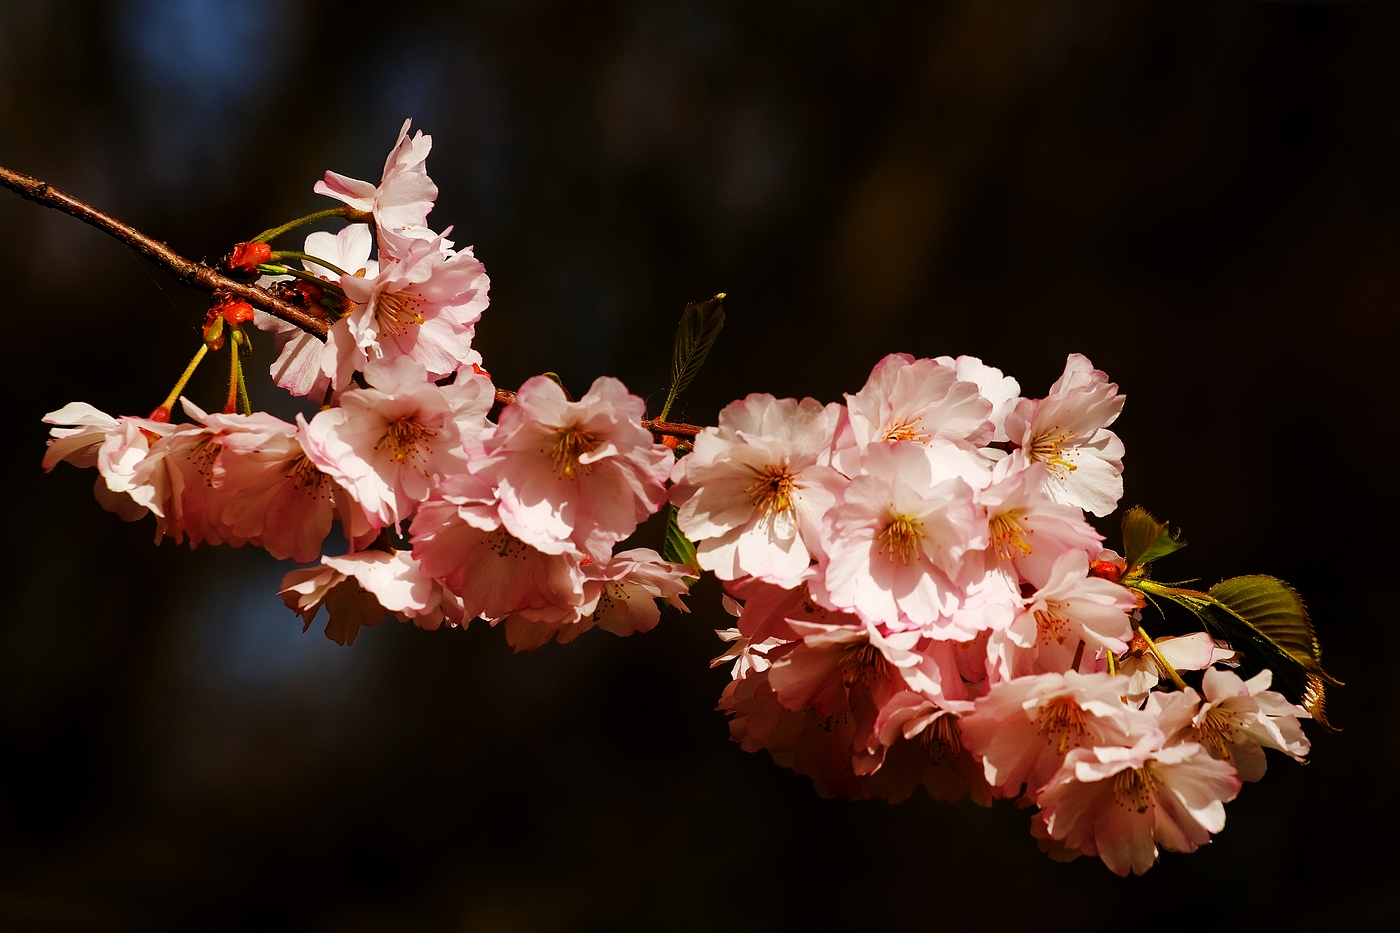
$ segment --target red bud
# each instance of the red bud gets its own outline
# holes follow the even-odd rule
[[[1095,560],[1090,563],[1089,575],[1114,582],[1119,582],[1123,571],[1114,563],[1106,560]]]
[[[223,261],[224,267],[233,272],[252,273],[256,272],[259,264],[271,262],[272,256],[272,249],[268,243],[260,242],[244,242],[236,244]]]
[[[148,420],[164,423],[169,423],[171,415],[171,409],[161,406],[152,411],[148,417]]]

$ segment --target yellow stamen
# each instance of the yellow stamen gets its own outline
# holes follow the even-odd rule
[[[938,764],[945,760],[957,758],[962,752],[961,737],[956,715],[946,713],[937,718],[928,726],[923,735],[931,750],[931,764]]]
[[[323,485],[329,480],[328,476],[316,466],[303,454],[294,461],[284,475],[291,480],[297,488],[308,489],[314,494],[319,494]]]
[[[503,528],[498,528],[485,538],[481,543],[482,547],[495,552],[498,557],[506,558],[521,559],[528,557],[532,549],[516,538]]]
[[[1059,697],[1045,704],[1037,716],[1035,724],[1048,743],[1056,747],[1057,754],[1064,755],[1069,749],[1081,746],[1088,734],[1084,712],[1074,699],[1067,697]]]
[[[1046,600],[1044,608],[1034,610],[1033,615],[1037,624],[1038,638],[1042,643],[1049,644],[1052,640],[1062,646],[1070,633],[1070,620],[1065,613],[1064,604],[1054,600]]]
[[[213,436],[191,448],[187,455],[189,461],[198,473],[204,477],[206,482],[212,486],[212,469],[215,461],[222,450],[222,446]]]
[[[1235,743],[1235,739],[1240,730],[1240,724],[1237,718],[1229,711],[1215,705],[1206,712],[1200,725],[1193,730],[1196,740],[1207,749],[1211,756],[1217,759],[1229,759],[1231,746]]]
[[[1029,555],[1032,551],[1032,546],[1024,539],[1027,534],[1014,510],[992,516],[989,525],[992,551],[1002,560],[1009,560],[1019,556]]]
[[[599,438],[576,424],[557,429],[550,453],[551,459],[556,469],[563,478],[571,478],[580,468],[579,458],[599,447]]]
[[[757,479],[745,490],[752,502],[765,516],[792,511],[795,507],[796,493],[795,476],[789,473],[785,467],[775,465],[756,472]]]
[[[919,543],[924,536],[921,521],[910,516],[899,514],[891,517],[883,530],[878,533],[877,540],[881,542],[880,550],[887,551],[891,563],[897,555],[907,567],[911,558],[917,559],[919,552]]]
[[[393,336],[400,336],[406,332],[411,324],[424,324],[425,318],[416,310],[422,299],[412,293],[404,292],[380,294],[375,303],[375,317],[382,329]]]
[[[1155,789],[1159,781],[1152,768],[1151,763],[1147,762],[1140,768],[1126,769],[1117,773],[1114,777],[1113,791],[1116,802],[1121,806],[1139,813],[1145,813],[1155,800]]]
[[[1079,435],[1075,432],[1059,432],[1056,427],[1033,439],[1028,452],[1029,459],[1034,462],[1046,462],[1054,472],[1073,471],[1077,469],[1074,463],[1065,457],[1064,450]]]
[[[621,583],[610,581],[604,584],[591,617],[595,622],[600,621],[610,610],[619,605],[624,605],[628,603],[626,591]]]
[[[896,422],[885,432],[884,439],[885,441],[926,443],[931,435],[918,430],[917,426],[922,421],[921,417],[916,417],[911,420],[903,419]]]
[[[856,684],[868,685],[885,675],[887,663],[879,649],[869,643],[865,642],[848,649],[838,664],[845,686],[849,688]]]
[[[375,445],[376,450],[387,449],[391,458],[402,465],[410,460],[425,460],[432,452],[430,442],[439,432],[408,418],[388,423],[385,433]]]

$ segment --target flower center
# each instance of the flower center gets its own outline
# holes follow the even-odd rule
[[[844,683],[848,688],[856,684],[867,685],[885,676],[887,663],[878,648],[867,642],[853,647],[844,654],[838,666]]]
[[[303,454],[296,459],[284,475],[291,480],[296,488],[308,490],[313,495],[318,494],[322,485],[330,478],[317,467]]]
[[[1044,608],[1034,609],[1033,614],[1037,624],[1038,638],[1042,643],[1049,644],[1052,640],[1062,646],[1070,633],[1070,620],[1065,614],[1065,604],[1055,600],[1045,600]]]
[[[558,428],[551,447],[550,456],[555,468],[563,478],[572,478],[580,467],[579,458],[599,447],[599,437],[577,425]]]
[[[437,435],[438,431],[409,418],[388,422],[385,433],[375,445],[375,450],[386,450],[392,460],[403,465],[411,460],[425,461],[432,452],[430,442]]]
[[[1227,760],[1230,756],[1230,749],[1239,733],[1241,724],[1233,713],[1218,706],[1208,709],[1200,724],[1193,729],[1196,740],[1207,749],[1213,758]]]
[[[626,593],[622,584],[614,581],[609,581],[603,585],[595,610],[591,617],[595,622],[599,620],[615,607],[619,605],[626,605],[628,601]]]
[[[1120,806],[1140,814],[1145,813],[1154,802],[1156,785],[1160,783],[1149,762],[1140,767],[1119,771],[1114,777],[1113,789],[1115,800]]]
[[[883,530],[876,536],[880,544],[880,550],[887,552],[891,563],[897,555],[906,566],[912,558],[917,559],[919,551],[919,543],[924,536],[921,521],[908,515],[899,514],[890,518]]]
[[[204,477],[206,482],[212,486],[212,469],[215,461],[222,450],[222,445],[211,435],[208,439],[191,448],[188,454],[188,460],[198,473]]]
[[[1069,749],[1081,746],[1088,733],[1084,712],[1074,699],[1067,697],[1059,697],[1043,705],[1035,721],[1036,726],[1048,743],[1056,747],[1057,754],[1064,755]]]
[[[931,751],[931,764],[938,764],[943,761],[957,758],[962,752],[960,729],[957,723],[957,716],[950,713],[945,713],[934,720],[925,731],[923,735]]]
[[[1012,510],[992,516],[989,523],[991,546],[995,554],[1002,560],[1010,560],[1016,557],[1029,555],[1032,551],[1031,545],[1025,539],[1027,533],[1019,521],[1016,511]]]
[[[921,416],[910,419],[902,418],[894,423],[885,433],[884,440],[898,442],[914,442],[923,443],[927,441],[930,435],[921,431],[917,427],[921,421]]]
[[[1046,462],[1051,468],[1052,472],[1061,473],[1078,469],[1072,461],[1066,458],[1065,449],[1079,435],[1075,432],[1061,432],[1055,427],[1033,439],[1028,452],[1029,459],[1033,462]]]
[[[422,325],[425,320],[417,309],[421,299],[412,293],[404,292],[384,293],[378,296],[375,310],[376,320],[384,331],[394,336],[399,336],[405,333],[412,324]]]
[[[767,516],[777,513],[791,512],[795,507],[796,493],[795,477],[782,466],[770,466],[757,473],[757,479],[745,490],[754,506]]]
[[[497,557],[519,559],[524,559],[529,556],[531,548],[510,534],[505,528],[501,526],[483,539],[481,543],[482,547],[495,553]]]

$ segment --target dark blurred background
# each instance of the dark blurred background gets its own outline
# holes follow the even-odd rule
[[[326,204],[310,188],[326,167],[373,180],[404,116],[435,137],[429,167],[442,192],[431,221],[476,247],[494,282],[478,345],[501,386],[552,368],[577,391],[607,373],[659,403],[674,322],[684,303],[726,290],[730,325],[680,416],[710,423],[723,403],[751,391],[837,400],[885,353],[976,354],[1042,395],[1071,351],[1084,352],[1125,391],[1126,498],[1183,527],[1192,547],[1172,560],[1180,577],[1272,572],[1292,581],[1310,602],[1331,671],[1349,684],[1330,705],[1341,736],[1311,728],[1316,760],[1305,768],[1271,755],[1270,774],[1230,806],[1227,830],[1195,856],[1168,854],[1145,878],[1118,880],[1095,859],[1055,865],[1039,853],[1016,808],[822,801],[806,781],[732,745],[715,703],[727,675],[706,665],[728,620],[704,586],[690,615],[625,641],[600,632],[517,657],[488,626],[432,633],[384,623],[346,650],[299,626],[274,593],[284,567],[259,552],[150,546],[151,521],[127,526],[92,502],[90,472],[40,473],[44,412],[81,399],[115,413],[144,413],[160,401],[194,348],[204,299],[81,223],[0,192],[9,552],[0,639],[0,928],[47,930],[221,929],[540,931],[1013,928],[1162,929],[1339,921],[1362,926],[1396,914],[1394,773],[1400,762],[1392,572],[1396,309],[1400,299],[1400,9],[1393,4],[917,2],[818,0],[335,3],[328,0],[0,0],[0,164],[41,176],[196,257],[215,257],[260,229]],[[251,386],[255,405],[289,411],[264,375]],[[219,404],[218,366],[193,388],[197,401]]]

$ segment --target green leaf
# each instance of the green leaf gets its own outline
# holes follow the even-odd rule
[[[678,508],[669,504],[666,508],[666,525],[662,553],[663,559],[675,563],[684,565],[694,569],[697,577],[702,573],[694,543],[690,541],[680,529],[677,522]]]
[[[1179,534],[1172,534],[1165,523],[1159,523],[1153,516],[1140,506],[1135,506],[1126,513],[1122,520],[1122,534],[1125,558],[1128,572],[1187,546]]]
[[[1221,628],[1233,634],[1227,636],[1251,644],[1261,656],[1261,665],[1274,671],[1323,727],[1331,729],[1325,713],[1326,683],[1342,685],[1320,667],[1321,649],[1304,603],[1294,589],[1281,579],[1265,575],[1250,575],[1225,580],[1210,589],[1209,595],[1224,612],[1219,612]]]
[[[726,294],[720,293],[713,298],[688,304],[679,320],[674,343],[670,385],[666,401],[658,417],[661,421],[666,418],[677,397],[688,388],[700,371],[724,324],[723,300]]]
[[[1254,575],[1229,579],[1211,588],[1208,593],[1163,584],[1144,578],[1128,584],[1145,594],[1170,600],[1193,612],[1213,636],[1243,651],[1246,668],[1256,671],[1268,668],[1274,673],[1275,686],[1294,696],[1324,728],[1336,731],[1326,717],[1326,683],[1342,684],[1323,670],[1320,663],[1320,648],[1301,597],[1285,582],[1270,576]]]

